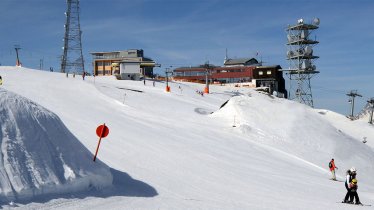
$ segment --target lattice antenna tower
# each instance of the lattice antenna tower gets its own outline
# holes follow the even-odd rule
[[[313,100],[311,84],[310,79],[315,75],[320,72],[316,70],[316,66],[314,64],[315,60],[320,57],[313,55],[313,47],[320,42],[315,39],[311,39],[311,35],[313,31],[319,28],[320,19],[315,18],[312,23],[308,24],[304,23],[304,19],[299,19],[297,25],[289,25],[286,30],[287,34],[287,44],[288,48],[287,55],[287,59],[290,65],[288,70],[283,70],[290,79],[289,85],[289,94],[288,98],[313,107]]]
[[[82,45],[81,38],[82,32],[80,29],[79,6],[79,0],[66,0],[67,4],[67,11],[65,12],[66,18],[65,31],[63,51],[63,54],[61,58],[61,72],[65,73],[70,72],[82,73],[84,70],[84,61],[82,51]]]

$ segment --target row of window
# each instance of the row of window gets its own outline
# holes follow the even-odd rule
[[[222,83],[239,83],[252,82],[252,79],[249,77],[245,77],[241,78],[224,78],[216,79],[212,82],[216,81]]]
[[[205,74],[205,72],[195,72],[197,71],[193,72],[191,71],[187,71],[185,72],[174,72],[174,75],[177,76],[204,76]]]
[[[99,75],[103,75],[104,73],[104,71],[102,70],[98,70],[95,72]],[[105,70],[105,75],[111,75],[111,70]]]
[[[114,59],[119,58],[119,54],[117,53],[115,54],[99,54],[93,55],[93,59]]]
[[[96,64],[96,66],[111,66],[112,63],[108,61],[97,61]]]
[[[205,76],[206,72],[204,71],[186,71],[184,72],[174,72],[174,75],[177,76]],[[228,73],[239,72],[243,72],[243,70],[239,69],[235,69],[237,70],[232,70],[226,71],[228,70],[222,70],[210,71],[210,73]]]

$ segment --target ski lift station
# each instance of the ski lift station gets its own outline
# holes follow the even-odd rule
[[[285,82],[282,71],[280,71],[281,67],[279,65],[269,66],[262,66],[262,62],[258,62],[258,60],[254,58],[241,58],[239,59],[225,59],[223,66],[216,66],[207,64],[193,67],[181,67],[173,70],[174,75],[173,80],[183,81],[204,83],[207,77],[210,83],[217,84],[222,84],[231,83],[236,85],[234,86],[251,87],[253,88],[258,87],[268,87],[271,94],[274,91],[286,95]]]
[[[93,74],[96,76],[106,76],[115,75],[118,79],[129,80],[139,80],[145,76],[149,77],[153,77],[153,68],[160,65],[155,63],[151,58],[144,57],[144,53],[142,49],[128,49],[130,50],[107,52],[93,52],[89,53],[93,56]]]

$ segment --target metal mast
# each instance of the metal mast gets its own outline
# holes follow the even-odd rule
[[[351,102],[351,111],[349,116],[347,117],[350,118],[352,121],[354,118],[354,109],[355,97],[361,97],[363,96],[359,94],[358,95],[357,90],[351,90],[350,92],[346,94],[346,95],[350,97],[349,102],[350,104]]]
[[[320,57],[313,55],[313,47],[320,42],[311,39],[311,35],[312,31],[317,29],[320,22],[319,18],[315,18],[311,24],[306,24],[303,19],[299,19],[297,24],[292,26],[290,24],[286,30],[288,34],[287,37],[288,41],[287,44],[288,48],[287,55],[287,60],[289,60],[290,66],[288,70],[284,70],[288,76],[290,80],[289,94],[288,98],[305,104],[309,106],[313,107],[313,103],[312,90],[310,80],[314,75],[319,73],[319,71],[316,71],[316,67],[314,64],[314,60]]]
[[[65,13],[66,17],[65,32],[64,41],[63,54],[61,58],[61,72],[63,73],[68,72],[72,72],[81,73],[85,70],[84,67],[84,61],[82,51],[82,44],[81,39],[82,31],[80,30],[79,7],[79,0],[67,0],[67,10]]]
[[[371,99],[367,101],[371,110],[370,109],[369,123],[372,124],[373,124],[373,120],[374,108],[374,98],[371,98]]]
[[[170,92],[170,87],[168,83],[169,79],[169,74],[173,74],[173,70],[172,72],[171,69],[172,66],[169,67],[171,68],[167,68],[165,69],[166,81],[166,92]]]
[[[205,70],[205,85],[204,92],[205,94],[209,94],[209,79],[210,73],[211,75],[209,62],[208,60],[204,66]]]
[[[22,65],[19,58],[19,50],[21,49],[19,45],[15,45],[14,48],[15,46],[16,56],[16,66],[21,66]]]

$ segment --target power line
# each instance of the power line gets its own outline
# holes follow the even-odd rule
[[[326,92],[333,92],[339,94],[345,95],[347,94],[345,90],[340,90],[327,88],[323,86],[314,86],[314,90],[315,89]],[[365,100],[364,98],[369,98],[369,96],[363,95],[361,93],[361,95],[363,98],[356,98],[359,100]]]
[[[344,95],[346,94],[346,91],[344,90],[340,90],[327,88],[322,86],[314,86],[314,90],[315,89],[327,92],[332,92]]]

